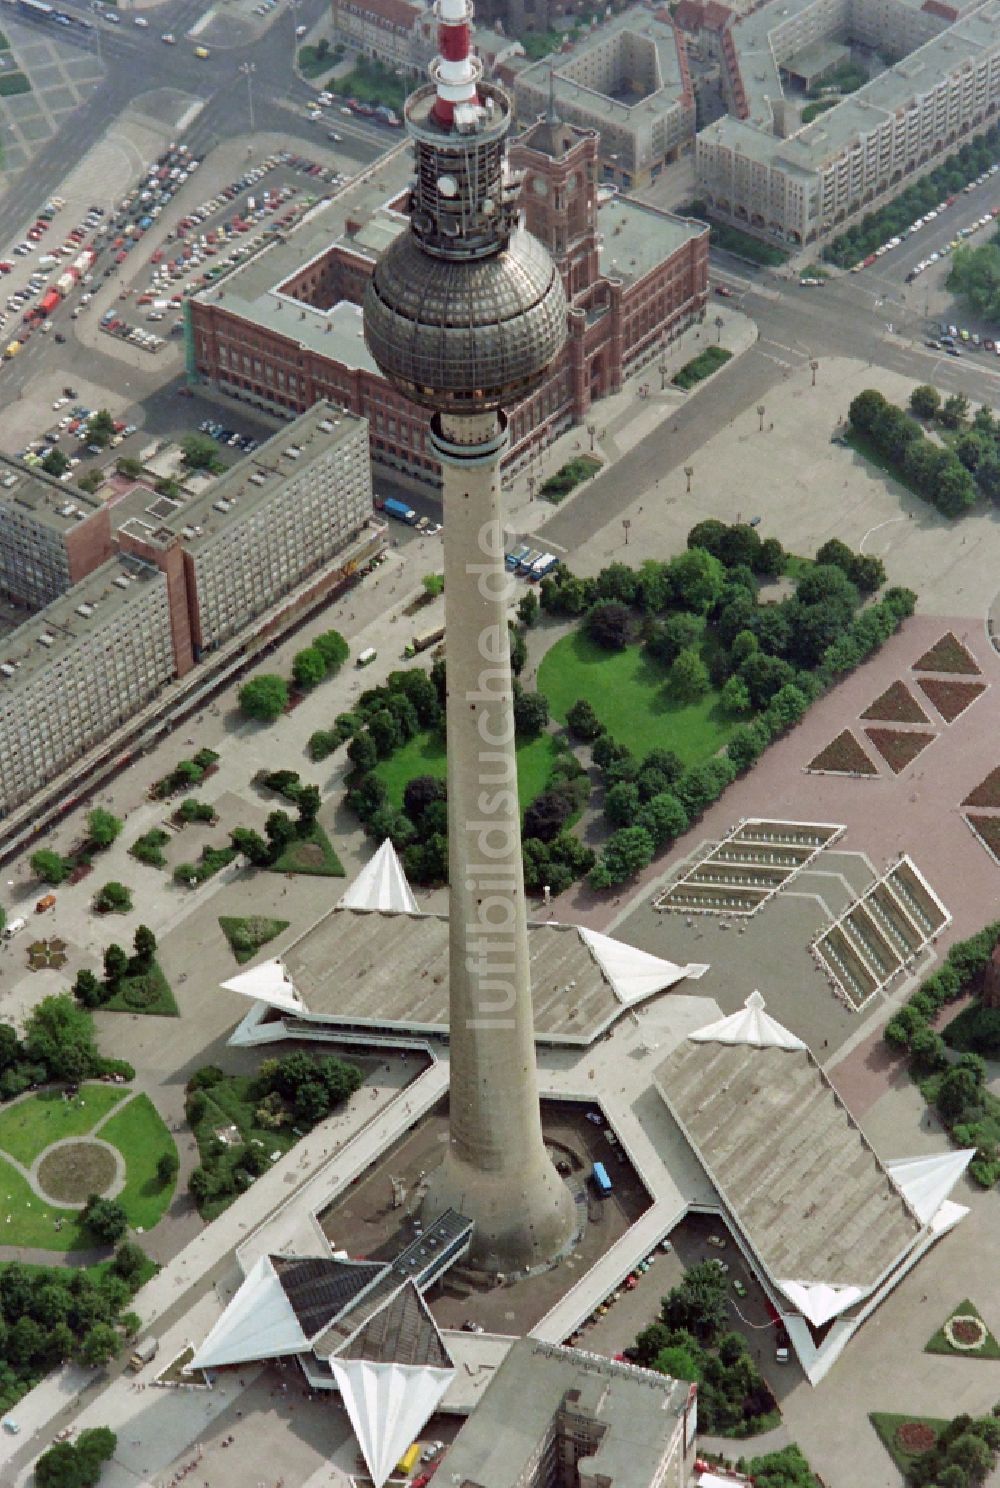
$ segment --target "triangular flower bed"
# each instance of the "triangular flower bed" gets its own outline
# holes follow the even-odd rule
[[[931,678],[918,680],[918,685],[944,719],[949,724],[971,705],[985,689],[985,684],[981,683],[953,681]]]
[[[996,767],[962,802],[963,807],[988,807],[1000,808],[1000,767]]]
[[[900,774],[937,735],[931,733],[890,729],[868,728],[864,732],[895,774]]]
[[[926,724],[930,721],[909,689],[902,681],[897,680],[877,698],[861,716],[863,719],[884,722]]]
[[[952,632],[948,632],[914,663],[914,670],[942,672],[972,675],[980,675],[981,671],[971,654]]]
[[[821,751],[806,767],[809,771],[874,776],[879,773],[876,766],[850,730],[845,729]]]

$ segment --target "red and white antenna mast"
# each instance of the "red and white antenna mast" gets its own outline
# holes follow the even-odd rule
[[[456,106],[464,105],[475,107],[479,102],[477,84],[482,72],[481,64],[472,52],[472,0],[436,0],[434,11],[438,21],[439,55],[431,65],[431,74],[437,94],[432,114],[440,126],[449,128],[453,126]]]

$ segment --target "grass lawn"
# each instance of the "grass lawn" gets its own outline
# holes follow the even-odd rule
[[[687,767],[714,755],[726,742],[741,720],[724,714],[714,689],[696,703],[684,704],[672,699],[666,687],[667,670],[634,645],[621,652],[610,652],[598,646],[576,630],[556,643],[543,658],[538,675],[538,689],[548,697],[553,717],[564,723],[567,711],[578,698],[586,698],[612,736],[640,758],[655,746],[672,749]]]
[[[443,738],[437,731],[421,733],[410,740],[390,757],[376,765],[375,772],[387,785],[393,805],[401,809],[406,783],[422,774],[443,780],[446,773],[446,756]],[[555,737],[544,733],[534,739],[521,742],[516,745],[519,799],[522,810],[545,789],[554,763],[559,753]],[[547,693],[547,689],[540,684],[539,690]]]
[[[315,822],[305,835],[294,840],[271,866],[269,871],[306,874],[320,876],[344,876],[345,870],[327,835],[319,823]]]
[[[950,1423],[948,1419],[927,1417],[916,1415],[911,1416],[879,1412],[873,1412],[869,1416],[872,1425],[896,1466],[906,1476],[912,1464],[919,1460],[919,1456],[906,1452],[896,1443],[895,1434],[897,1428],[908,1422],[917,1422],[928,1425],[935,1433],[939,1433]]]
[[[0,1148],[27,1167],[53,1142],[87,1133],[129,1093],[127,1087],[101,1083],[84,1084],[73,1099],[67,1101],[60,1090],[44,1091],[0,1110]]]
[[[26,93],[31,91],[31,83],[27,76],[19,71],[13,71],[0,76],[0,96],[13,96]]]
[[[158,963],[154,961],[150,969],[146,972],[124,977],[114,995],[102,1005],[102,1009],[114,1012],[141,1013],[149,1015],[179,1017],[179,1009],[169,984]]]
[[[1000,1345],[987,1327],[978,1310],[967,1298],[955,1308],[948,1320],[957,1316],[971,1316],[981,1322],[987,1334],[981,1347],[976,1349],[955,1349],[948,1340],[943,1327],[934,1334],[925,1346],[924,1352],[976,1359],[1000,1359]]]
[[[163,1185],[156,1174],[157,1161],[165,1153],[177,1154],[175,1144],[168,1129],[147,1095],[141,1094],[131,1100],[107,1121],[99,1133],[100,1138],[112,1144],[122,1153],[126,1164],[126,1183],[118,1198],[126,1210],[134,1228],[146,1231],[154,1227],[168,1207],[175,1185],[175,1178]]]
[[[10,1163],[0,1157],[0,1233],[4,1245],[66,1251],[95,1247],[96,1242],[82,1226],[77,1212],[50,1205],[38,1197],[28,1183]],[[62,1221],[62,1228],[56,1229],[57,1221]]]
[[[276,1129],[259,1127],[254,1120],[257,1102],[249,1098],[256,1076],[229,1076],[203,1092],[206,1099],[205,1115],[194,1128],[201,1161],[216,1171],[232,1167],[240,1146],[235,1144],[219,1157],[211,1157],[209,1150],[217,1130],[234,1124],[240,1132],[241,1144],[260,1142],[268,1158],[274,1152],[286,1153],[298,1140],[289,1124]],[[215,1218],[239,1196],[239,1192],[214,1196],[199,1204],[199,1212],[206,1223]]]
[[[219,923],[238,963],[243,964],[254,957],[259,949],[286,929],[290,922],[258,916],[244,917],[219,917]]]

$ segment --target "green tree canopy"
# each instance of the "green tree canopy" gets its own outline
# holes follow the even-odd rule
[[[35,876],[43,882],[55,886],[61,884],[68,874],[69,866],[59,854],[49,849],[39,849],[31,855],[30,865]]]
[[[288,703],[288,688],[283,678],[275,674],[262,673],[249,680],[239,690],[239,706],[247,717],[262,722],[272,722],[283,713]]]
[[[122,832],[123,822],[104,808],[97,807],[90,811],[87,816],[87,830],[90,841],[98,848],[108,848]]]
[[[306,690],[312,689],[322,681],[326,675],[327,669],[325,660],[319,648],[312,646],[295,653],[292,664],[292,675],[297,685]]]

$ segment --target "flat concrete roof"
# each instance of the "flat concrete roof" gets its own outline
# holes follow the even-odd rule
[[[281,292],[281,285],[339,243],[373,261],[392,237],[392,224],[401,232],[407,219],[387,208],[405,189],[413,173],[412,145],[405,139],[327,199],[317,204],[280,240],[252,260],[240,266],[195,297],[199,303],[218,305],[317,354],[343,356],[348,365],[375,368],[363,347],[350,333],[348,311],[338,304],[329,311],[313,308]]]
[[[267,439],[252,455],[242,456],[236,464],[194,496],[173,498],[155,494],[139,484],[111,509],[112,526],[161,547],[180,537],[193,552],[230,522],[246,521],[256,508],[267,505],[286,479],[299,473],[327,450],[360,437],[367,456],[367,421],[322,400]]]
[[[7,694],[14,694],[38,672],[48,667],[90,631],[100,629],[109,618],[137,601],[144,601],[146,585],[155,581],[165,582],[159,570],[130,558],[116,556],[99,567],[0,641],[0,664],[14,665],[17,669],[12,677],[0,672],[0,701]]]
[[[458,1485],[475,1484],[487,1488],[513,1488],[528,1477],[530,1465],[549,1433],[564,1434],[556,1419],[564,1408],[594,1425],[597,1442],[586,1454],[588,1480],[619,1488],[641,1488],[655,1481],[665,1450],[686,1407],[691,1386],[664,1375],[624,1365],[578,1350],[522,1338],[513,1344],[472,1415],[459,1432],[447,1455],[447,1480]]]
[[[654,1073],[661,1095],[731,1213],[774,1281],[792,1281],[869,1289],[910,1249],[922,1231],[920,1224],[809,1050],[689,1040],[682,1041]]]
[[[602,238],[599,254],[599,270],[602,276],[622,277],[626,282],[641,278],[656,268],[679,248],[707,231],[705,223],[673,215],[630,198],[616,195],[599,204],[597,226]]]
[[[654,15],[631,9],[608,21],[566,52],[557,53],[519,71],[514,89],[526,85],[548,97],[551,71],[556,102],[583,106],[612,123],[637,113],[658,114],[680,102],[683,85],[677,34],[672,24]],[[614,46],[625,33],[651,41],[655,47],[660,85],[633,103],[625,102],[578,81],[568,69],[592,53]]]
[[[449,1027],[448,916],[393,914],[336,908],[284,951],[281,959],[308,1012],[336,1024],[361,1025],[419,1033],[445,1033]],[[529,924],[528,937],[536,1038],[547,1042],[589,1043],[624,1010],[621,1003],[577,927],[554,924]]]
[[[103,503],[98,498],[82,491],[71,482],[62,482],[37,467],[28,466],[18,459],[0,452],[0,513],[7,506],[15,513],[19,510],[36,522],[63,534],[77,526],[81,520],[99,511]]]

